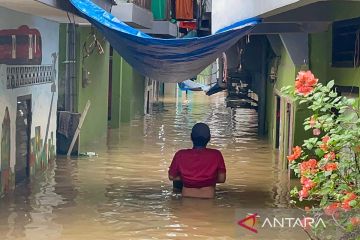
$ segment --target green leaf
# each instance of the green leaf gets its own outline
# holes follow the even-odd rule
[[[341,190],[348,190],[348,188],[349,188],[347,184],[340,184],[338,188],[336,189]]]
[[[338,95],[335,91],[331,91],[329,94],[330,97],[334,98],[338,96]]]
[[[357,201],[355,200],[353,200],[349,202],[349,204],[351,207],[355,207],[357,205]]]
[[[334,179],[338,177],[338,174],[332,174],[331,177],[331,179]]]
[[[325,171],[325,175],[326,177],[332,175],[332,171]]]
[[[316,148],[315,153],[319,158],[321,158],[325,155],[324,151],[321,150],[321,149],[317,149]]]
[[[308,125],[304,127],[305,131],[306,131],[312,128],[310,127],[312,126]]]
[[[327,88],[332,89],[335,83],[334,80],[332,80],[327,84]]]
[[[347,105],[350,105],[351,106],[355,104],[356,100],[354,99],[347,99]]]
[[[341,120],[345,122],[350,122],[355,120],[356,118],[357,120],[357,114],[356,112],[352,112],[350,113],[341,115],[340,119],[338,120]]]

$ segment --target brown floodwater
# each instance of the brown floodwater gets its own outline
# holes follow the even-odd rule
[[[287,208],[289,200],[288,193],[289,185],[287,169],[281,169],[284,164],[278,160],[276,152],[272,151],[266,140],[257,137],[257,111],[246,109],[229,109],[225,107],[224,96],[205,97],[200,92],[184,98],[166,100],[163,106],[157,107],[152,115],[140,117],[116,130],[109,130],[107,143],[94,145],[93,149],[97,152],[98,157],[71,159],[59,157],[43,175],[37,177],[36,181],[19,185],[15,192],[0,199],[0,239],[29,239],[33,240],[74,239],[98,240],[103,239],[259,239],[255,236],[244,238],[238,235],[235,214],[238,209],[251,208]],[[190,131],[193,124],[200,121],[208,123],[212,132],[210,147],[220,149],[224,156],[227,168],[227,180],[225,184],[218,185],[216,198],[211,200],[195,199],[186,199],[172,193],[172,186],[167,177],[167,171],[173,155],[178,149],[191,147]],[[282,238],[274,234],[263,239],[293,239],[289,237]]]

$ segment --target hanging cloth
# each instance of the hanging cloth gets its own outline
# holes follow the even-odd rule
[[[194,19],[193,2],[193,0],[176,0],[176,19],[181,20],[189,20]]]
[[[180,39],[162,39],[153,37],[129,26],[119,20],[110,13],[101,8],[90,0],[69,0],[72,5],[77,9],[80,16],[86,19],[104,35],[114,49],[135,69],[141,74],[155,80],[166,82],[181,82],[199,74],[204,69],[212,63],[225,51],[235,44],[243,37],[249,34],[253,27],[258,24],[261,20],[257,18],[247,19],[237,22],[218,31],[213,35]]]
[[[166,12],[164,11],[167,9],[166,6],[167,1],[165,0],[152,0],[151,3],[151,7],[153,15],[154,20],[165,20],[167,16]]]
[[[183,21],[179,23],[179,27],[182,28],[190,29],[192,30],[196,30],[197,26],[197,23],[195,22],[189,22]]]

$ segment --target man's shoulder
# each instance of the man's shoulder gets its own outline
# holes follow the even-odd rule
[[[178,150],[176,153],[176,155],[180,155],[185,154],[191,151],[191,149],[180,149],[182,150]]]
[[[215,154],[221,154],[221,151],[216,149],[208,148],[206,148],[207,150],[208,151]]]

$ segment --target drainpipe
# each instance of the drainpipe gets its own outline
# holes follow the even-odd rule
[[[76,27],[74,23],[69,23],[71,24],[67,24],[66,47],[66,59],[64,63],[66,64],[65,71],[66,78],[65,85],[65,110],[68,111],[73,112],[74,110],[74,101],[76,74],[76,65],[75,67],[76,61],[75,62],[76,54],[76,46],[75,48],[76,40]]]

